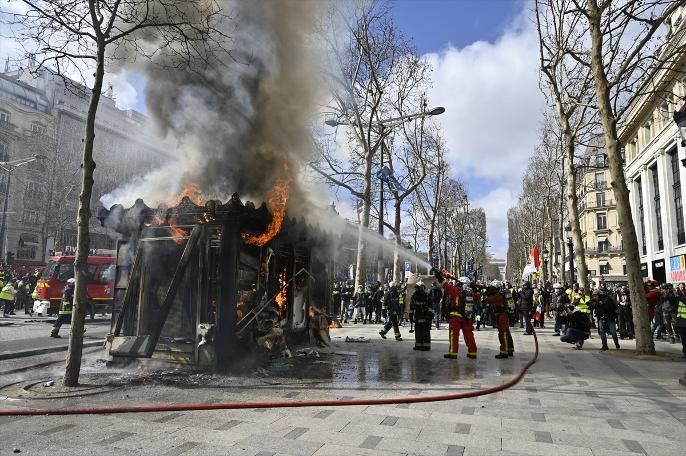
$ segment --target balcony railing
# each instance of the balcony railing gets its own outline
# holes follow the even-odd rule
[[[597,201],[582,201],[579,206],[579,209],[593,209],[610,208],[616,206],[616,201],[611,199],[599,202]]]
[[[586,254],[591,255],[613,254],[624,253],[623,247],[611,246],[607,248],[599,249],[596,247],[590,248],[586,248]]]

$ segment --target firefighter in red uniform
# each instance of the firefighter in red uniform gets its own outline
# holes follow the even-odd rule
[[[513,340],[509,328],[509,319],[508,308],[503,295],[493,286],[487,286],[485,294],[484,302],[489,304],[495,316],[498,330],[498,335],[500,343],[500,353],[494,358],[503,359],[513,356],[514,350]]]
[[[442,271],[433,269],[433,272],[439,284],[443,289],[448,298],[449,324],[449,352],[443,358],[456,359],[459,345],[459,334],[462,329],[465,341],[468,350],[467,357],[472,359],[476,358],[477,349],[473,333],[473,326],[470,318],[472,310],[467,304],[462,290],[456,286],[450,285]]]

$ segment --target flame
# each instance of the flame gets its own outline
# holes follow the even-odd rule
[[[287,297],[286,294],[288,286],[286,279],[286,269],[284,268],[282,272],[278,276],[279,292],[276,297],[275,300],[279,308],[281,315],[284,316],[286,312]]]
[[[245,243],[257,246],[262,246],[268,242],[280,231],[285,213],[289,195],[289,188],[291,181],[290,175],[285,179],[277,179],[274,186],[270,191],[267,200],[267,204],[272,214],[272,219],[268,225],[264,233],[258,235],[247,233],[242,233],[241,236]]]
[[[342,327],[342,325],[336,320],[332,320],[328,327],[331,329],[337,329]]]
[[[170,206],[174,207],[178,205],[184,197],[188,197],[195,205],[201,206],[205,204],[206,200],[201,194],[199,187],[195,184],[187,184],[178,195],[174,199]]]

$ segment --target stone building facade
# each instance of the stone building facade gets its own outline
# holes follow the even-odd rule
[[[10,251],[17,261],[27,264],[42,263],[47,252],[68,250],[76,244],[76,216],[80,183],[80,167],[86,116],[90,97],[89,88],[46,70],[37,72],[19,70],[0,74],[0,149],[5,149],[11,159],[22,158],[38,153],[48,158],[13,170],[9,198],[6,242],[1,253],[3,260]],[[96,165],[92,212],[96,211],[99,198],[125,183],[150,171],[175,148],[174,142],[157,137],[144,115],[134,110],[118,110],[112,91],[102,95],[96,121],[96,134],[94,157]],[[91,249],[110,249],[115,246],[112,238],[93,215],[91,219]],[[30,96],[28,101],[16,96],[1,95],[22,91]],[[10,121],[2,121],[6,116]]]
[[[628,117],[619,133],[625,156],[625,174],[630,192],[631,209],[637,233],[642,275],[661,282],[686,282],[686,234],[683,203],[686,193],[686,168],[681,164],[686,157],[686,149],[682,146],[677,127],[672,118],[674,112],[681,107],[686,96],[686,57],[671,66],[655,71],[646,78],[646,94],[636,99],[632,105]],[[671,18],[669,35],[671,39],[665,46],[684,46],[686,42],[686,7],[680,7]]]

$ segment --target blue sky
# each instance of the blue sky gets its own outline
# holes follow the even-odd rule
[[[431,105],[444,105],[448,111],[438,119],[447,137],[453,174],[467,184],[473,205],[484,207],[488,220],[489,241],[496,256],[504,258],[507,247],[506,210],[515,203],[521,183],[521,177],[536,141],[542,101],[538,88],[537,63],[535,32],[527,14],[531,4],[523,0],[396,0],[393,12],[396,21],[403,33],[414,42],[419,52],[427,56],[434,65],[434,89],[430,91]]]
[[[393,13],[397,23],[406,36],[412,39],[420,53],[437,52],[449,44],[458,47],[463,47],[477,41],[481,40],[493,42],[497,39],[505,28],[520,12],[523,6],[521,0],[395,0]]]

